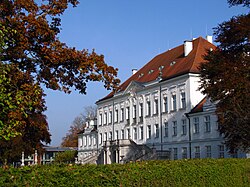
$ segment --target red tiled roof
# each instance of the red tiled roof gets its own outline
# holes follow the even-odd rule
[[[152,81],[157,79],[159,75],[160,70],[159,69],[160,66],[163,66],[162,73],[162,80],[166,80],[174,77],[188,73],[199,73],[198,66],[205,61],[203,57],[210,48],[214,49],[217,47],[203,38],[199,37],[193,41],[193,48],[191,52],[186,56],[184,56],[184,46],[183,44],[177,47],[160,54],[155,57],[143,67],[118,87],[118,92],[123,91],[127,88],[131,81],[143,82],[143,83]],[[101,101],[113,97],[114,93],[115,92],[111,92],[111,93],[99,101]],[[149,73],[150,70],[153,70],[153,72]],[[170,65],[173,64],[175,65]]]
[[[207,97],[204,98],[191,110],[188,114],[200,112],[203,112],[203,106],[206,101],[207,101]]]

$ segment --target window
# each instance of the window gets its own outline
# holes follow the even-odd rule
[[[133,105],[133,123],[136,123],[136,113],[137,113],[136,109],[136,105]]]
[[[183,147],[182,150],[182,159],[187,159],[187,147]]]
[[[157,115],[158,113],[158,99],[155,99],[154,102],[154,115]]]
[[[155,138],[159,138],[159,124],[155,124]]]
[[[84,146],[87,146],[87,139],[85,135],[83,138]]]
[[[126,107],[126,119],[128,120],[130,116],[130,108],[128,107]]]
[[[168,97],[164,97],[163,99],[163,103],[164,107],[163,105],[164,112],[166,112],[167,114],[168,110]]]
[[[119,134],[117,129],[115,132],[116,141],[117,140],[119,139]]]
[[[182,135],[186,135],[187,133],[187,128],[186,119],[183,119],[182,122]]]
[[[219,158],[224,158],[225,154],[224,156],[224,145],[219,145]]]
[[[143,126],[141,126],[140,129],[140,138],[142,141],[143,137]]]
[[[104,115],[104,123],[106,126],[107,122],[107,112],[105,112]]]
[[[93,145],[96,145],[96,136],[93,136]]]
[[[112,122],[112,111],[109,111],[109,124],[113,123]]]
[[[148,125],[147,128],[147,139],[150,139],[151,137],[151,125]]]
[[[181,92],[181,96],[180,94],[181,98],[181,108],[184,109],[186,108],[186,99],[185,92]]]
[[[194,117],[193,119],[194,127],[194,133],[199,133],[199,118],[198,117]]]
[[[200,158],[200,146],[196,146],[194,147],[195,149],[195,158]]]
[[[143,121],[143,103],[140,103],[139,106],[139,122],[142,123]]]
[[[105,132],[104,136],[104,140],[107,141],[108,136],[107,138],[107,132]]]
[[[206,152],[206,158],[211,158],[211,146],[205,146]]]
[[[173,136],[177,136],[177,121],[173,121]]]
[[[116,109],[115,112],[115,121],[117,124],[118,120],[118,115],[119,117],[118,113],[118,109]]]
[[[124,139],[124,130],[122,128],[121,133],[121,139]]]
[[[130,139],[131,138],[130,133],[130,129],[127,129],[127,139]]]
[[[168,137],[168,122],[165,122],[164,125],[164,136],[167,137]]]
[[[134,140],[137,140],[137,128],[134,128]]]
[[[172,95],[172,110],[175,111],[176,111],[177,107],[176,99],[176,95]]]
[[[78,138],[78,143],[79,147],[82,147],[83,145],[83,140],[80,136],[80,138]]]
[[[103,122],[102,121],[102,113],[100,113],[99,116],[99,126],[101,126]]]
[[[205,128],[205,132],[210,132],[211,130],[210,120],[210,116],[205,116],[204,118]]]
[[[147,101],[147,116],[150,116],[151,114],[151,106],[150,101]]]
[[[178,149],[177,148],[173,148],[173,159],[176,160],[178,159]]]
[[[109,132],[109,140],[112,140],[112,132]]]
[[[121,108],[121,114],[120,118],[121,116],[120,121],[123,122],[124,120],[124,108]]]
[[[102,139],[102,133],[100,133],[99,138],[99,144],[102,144],[103,140]]]

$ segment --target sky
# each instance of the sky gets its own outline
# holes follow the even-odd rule
[[[183,44],[183,41],[201,36],[205,38],[208,35],[213,35],[213,28],[224,21],[228,20],[233,16],[248,12],[247,9],[242,7],[229,7],[226,0],[125,0],[80,0],[80,4],[75,8],[69,7],[61,18],[61,32],[58,38],[69,46],[80,50],[87,49],[91,52],[94,48],[98,54],[104,54],[106,63],[119,69],[118,73],[118,77],[123,82],[132,75],[132,69],[139,69],[157,55],[179,45]],[[104,88],[102,83],[88,83],[87,91],[87,95],[82,95],[75,91],[68,95],[62,92],[45,89],[47,110],[46,113],[52,140],[51,146],[60,146],[62,139],[68,131],[73,121],[80,113],[84,112],[84,107],[94,105],[96,101],[106,96],[109,92]]]

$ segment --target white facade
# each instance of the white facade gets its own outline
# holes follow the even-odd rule
[[[87,125],[83,132],[79,133],[78,136],[78,157],[76,162],[79,163],[83,163],[87,160],[92,163],[96,163],[96,160],[98,159],[93,159],[93,157],[97,157],[98,155],[98,133],[96,129],[96,124],[95,126],[94,124],[89,126]],[[93,122],[95,121],[93,120],[92,120]]]
[[[152,148],[155,147],[157,151],[166,150],[171,151],[176,150],[180,150],[185,146],[187,153],[187,159],[190,151],[189,146],[188,119],[185,114],[189,112],[193,106],[197,104],[203,96],[196,88],[190,88],[190,85],[198,85],[199,77],[195,74],[188,74],[175,78],[174,79],[161,82],[160,80],[144,84],[132,82],[124,92],[102,102],[98,102],[98,122],[99,146],[101,147],[104,141],[120,139],[131,139],[138,144],[145,144]],[[104,123],[106,122],[105,118],[113,118],[108,123]]]
[[[188,50],[186,45],[179,46],[156,57],[142,68],[132,75],[125,83],[120,86],[118,91],[98,101],[97,102],[97,117],[98,141],[96,146],[101,152],[104,147],[104,158],[110,160],[114,157],[122,157],[114,159],[119,162],[123,157],[116,145],[115,150],[118,153],[114,155],[106,149],[114,150],[107,142],[120,142],[116,140],[130,140],[134,142],[138,145],[146,145],[147,147],[156,149],[156,152],[170,152],[170,159],[203,158],[212,157],[210,158],[232,157],[227,152],[223,143],[223,137],[221,137],[217,129],[217,119],[215,113],[215,106],[211,103],[207,103],[204,110],[200,112],[191,112],[194,107],[205,97],[198,89],[200,84],[199,72],[197,68],[202,61],[205,51],[214,47],[212,44],[200,37],[197,40],[189,41]],[[238,157],[242,157],[245,155],[239,154]]]

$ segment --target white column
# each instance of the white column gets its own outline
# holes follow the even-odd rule
[[[24,152],[22,152],[22,153],[21,166],[24,166]]]
[[[34,164],[37,165],[38,160],[37,155],[38,157],[37,150],[35,150],[34,160]]]

